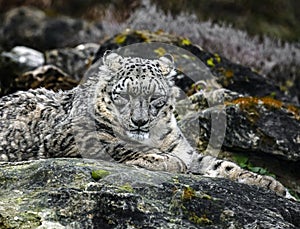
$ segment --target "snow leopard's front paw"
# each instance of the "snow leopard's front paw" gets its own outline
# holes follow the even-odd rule
[[[151,170],[160,171],[177,172],[181,173],[186,172],[187,169],[185,163],[180,159],[174,156],[165,154],[160,155],[155,153],[148,153],[150,154],[143,155],[138,158],[126,162],[126,164],[130,165],[134,165],[145,168]]]
[[[296,200],[281,183],[272,177],[264,175],[257,174],[239,167],[238,165],[232,162],[215,158],[216,157],[208,156],[197,155],[194,159],[190,166],[189,171],[196,174],[200,174],[204,176],[226,178],[240,183],[244,183],[250,185],[256,185],[256,186],[271,190],[278,194],[278,195],[286,197],[286,198]]]

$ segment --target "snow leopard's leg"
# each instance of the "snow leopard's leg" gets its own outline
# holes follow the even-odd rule
[[[126,164],[135,165],[146,168],[150,170],[156,170],[172,172],[178,173],[182,173],[186,172],[188,167],[189,167],[193,157],[193,154],[195,154],[195,150],[192,148],[176,125],[175,119],[170,119],[174,121],[172,128],[169,129],[172,131],[167,131],[167,134],[163,135],[163,140],[159,148],[148,148],[144,144],[139,150],[137,146],[131,146],[127,144],[124,150],[120,150],[119,155],[123,153],[122,161],[120,162],[125,162]],[[133,155],[129,157],[130,153],[129,152],[125,157],[124,152],[129,149],[134,149],[135,153],[131,153]]]
[[[162,153],[155,149],[140,155],[137,158],[124,162],[129,165],[134,165],[145,168],[150,170],[159,171],[164,171],[182,173],[186,172],[187,168],[185,163],[179,158],[174,155]]]
[[[259,186],[260,187],[271,190],[275,192],[279,195],[291,199],[295,199],[281,183],[270,176],[263,175],[257,174],[247,170],[243,169],[234,163],[229,161],[218,159],[214,157],[210,156],[206,156],[198,155],[196,158],[195,156],[189,170],[192,173],[199,174],[210,177],[214,177],[225,178],[242,183]]]

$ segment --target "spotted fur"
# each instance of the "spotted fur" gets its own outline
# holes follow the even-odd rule
[[[173,114],[178,90],[174,85],[172,78],[174,68],[172,60],[165,57],[152,60],[140,58],[123,57],[115,53],[110,53],[103,58],[103,64],[99,63],[93,66],[87,74],[88,78],[86,82],[69,91],[55,93],[45,89],[30,90],[26,92],[20,92],[1,98],[0,103],[0,161],[18,161],[54,157],[82,157],[112,160],[130,165],[134,165],[153,170],[161,170],[175,172],[193,172],[215,177],[224,177],[250,184],[264,186],[275,191],[281,195],[285,195],[285,189],[278,181],[264,176],[254,175],[250,172],[243,170],[233,163],[220,160],[207,156],[201,156],[190,146],[178,127]]]

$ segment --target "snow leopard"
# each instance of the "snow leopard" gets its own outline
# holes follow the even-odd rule
[[[287,196],[288,192],[281,183],[270,177],[259,175],[242,169],[234,163],[199,154],[188,142],[177,125],[174,113],[176,98],[179,94],[179,90],[174,84],[173,79],[175,68],[173,59],[165,56],[155,59],[148,59],[137,57],[125,57],[113,52],[104,55],[100,64],[96,64],[86,73],[88,77],[86,81],[71,90],[55,92],[42,88],[26,91],[22,91],[0,98],[0,161],[11,162],[46,158],[73,157],[108,158],[132,166],[139,166],[147,169],[181,173],[194,173],[214,177],[220,177],[232,179],[240,182],[257,185],[270,189],[283,196]]]

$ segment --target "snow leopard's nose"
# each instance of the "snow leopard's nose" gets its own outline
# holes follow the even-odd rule
[[[144,117],[145,118],[138,118],[132,117],[131,120],[134,125],[140,128],[141,127],[145,126],[149,121],[149,119]]]

